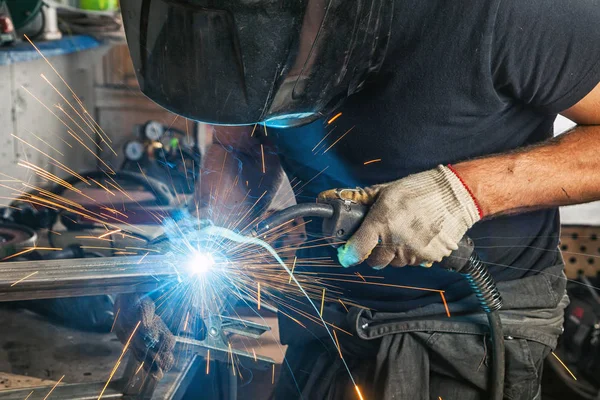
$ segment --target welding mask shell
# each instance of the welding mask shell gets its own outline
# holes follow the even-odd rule
[[[360,90],[369,75],[378,71],[385,57],[391,31],[394,0],[127,0],[120,3],[130,52],[141,89],[145,95],[168,110],[188,118],[212,124],[246,125],[260,122],[279,127],[296,126],[311,122],[334,111],[346,97]]]

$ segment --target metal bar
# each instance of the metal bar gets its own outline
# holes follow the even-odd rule
[[[167,262],[165,256],[157,255],[143,258],[140,256],[34,261],[10,262],[0,262],[0,302],[7,301],[27,300],[123,293],[142,292],[149,292],[177,276],[175,268]]]

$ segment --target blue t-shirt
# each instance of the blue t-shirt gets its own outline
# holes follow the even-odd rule
[[[318,193],[326,189],[363,186],[395,180],[433,167],[481,156],[509,151],[546,140],[553,136],[553,123],[558,113],[574,105],[600,82],[600,1],[556,0],[402,0],[395,3],[393,30],[387,58],[380,73],[359,93],[348,99],[341,110],[342,115],[329,125],[326,119],[301,128],[269,131],[268,139],[276,145],[287,173],[302,188],[297,197],[299,202],[313,202]],[[479,222],[467,234],[474,239],[478,252],[498,281],[518,279],[539,272],[560,261],[558,250],[559,230],[558,209],[549,209]],[[463,279],[454,273],[416,267],[388,268],[376,272],[365,264],[341,272],[383,277],[381,282],[446,290],[448,301],[457,300],[471,293]],[[345,296],[362,305],[379,310],[400,311],[440,301],[439,295],[422,291],[335,282]],[[335,250],[323,248],[304,251],[303,256],[336,256]],[[311,230],[318,231],[318,224],[312,224]]]

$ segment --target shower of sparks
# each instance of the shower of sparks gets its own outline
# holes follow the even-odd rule
[[[144,362],[141,362],[134,375],[136,375],[140,372],[144,365]]]
[[[65,375],[63,375],[55,384],[44,398],[43,400],[46,400],[61,382],[64,379]]]
[[[553,351],[552,354],[559,362],[564,368],[572,377],[574,380],[578,380],[577,379],[570,369],[567,366]]]
[[[440,295],[445,308],[446,313],[449,318],[451,317],[450,311],[448,305],[443,291],[439,291]]]
[[[39,271],[34,271],[36,272],[31,273],[28,275],[11,284],[10,286],[12,287],[25,280],[39,273]]]
[[[328,120],[327,124],[330,124],[337,120],[338,118],[342,116],[342,112],[340,112],[337,114],[329,120]]]
[[[364,162],[363,166],[364,165],[367,165],[375,163],[380,162],[383,160],[381,159],[375,159],[368,161]]]
[[[260,195],[250,189],[248,179],[239,173],[231,186],[223,176],[228,162],[233,160],[225,154],[218,182],[211,186],[208,208],[216,213],[209,218],[219,227],[212,225],[205,231],[194,224],[203,222],[192,216],[169,222],[166,211],[160,210],[147,210],[128,193],[114,177],[115,172],[103,157],[104,147],[116,155],[110,144],[111,140],[87,111],[82,100],[77,96],[44,55],[39,53],[69,91],[61,94],[62,85],[52,77],[40,76],[63,100],[61,105],[47,105],[26,87],[22,88],[64,126],[63,134],[73,146],[58,136],[70,148],[77,146],[97,159],[104,172],[102,178],[93,179],[79,174],[60,161],[63,153],[53,148],[34,132],[29,132],[32,143],[14,134],[20,145],[34,150],[42,161],[38,167],[26,160],[18,163],[37,179],[26,182],[3,174],[0,187],[11,190],[19,201],[8,206],[17,208],[23,203],[64,213],[63,217],[77,223],[84,221],[104,227],[103,234],[91,233],[84,239],[99,246],[81,246],[82,249],[111,251],[114,255],[139,255],[138,265],[147,262],[148,253],[159,253],[177,271],[177,278],[166,283],[159,299],[155,301],[157,312],[163,319],[170,318],[186,329],[195,329],[198,320],[221,315],[240,300],[247,304],[257,302],[258,309],[274,307],[300,327],[310,329],[298,316],[324,327],[342,355],[337,332],[349,334],[323,319],[325,302],[338,302],[346,309],[361,306],[344,297],[338,285],[345,282],[359,284],[439,292],[443,299],[443,292],[439,290],[383,283],[376,277],[338,273],[342,270],[337,261],[326,257],[299,259],[295,256],[290,270],[271,246],[284,236],[299,228],[285,224],[270,228],[263,240],[248,237],[261,218],[254,217],[265,209],[262,203],[267,190]],[[147,242],[144,228],[129,224],[126,206],[118,206],[125,198],[145,212],[158,224],[163,224],[170,240],[165,248]],[[224,204],[235,188],[242,189],[247,197],[231,210],[217,212],[217,205]],[[137,322],[98,399],[101,399],[119,367],[141,322]],[[336,128],[332,127],[313,150],[325,154],[354,129],[349,129],[323,151]],[[327,166],[307,181],[294,181],[290,194],[297,194],[327,170]],[[190,266],[190,258],[198,253],[214,255],[214,263]],[[105,204],[85,192],[87,188],[104,191],[116,204]],[[305,249],[329,246],[328,238],[319,238],[302,244]],[[242,376],[230,342],[227,351],[232,363],[232,374]],[[114,244],[118,238],[142,241],[138,248]],[[34,247],[19,251],[5,260],[37,250],[61,250],[57,248]],[[59,195],[45,189],[47,182],[63,189],[65,195]],[[364,398],[343,358],[343,363],[359,397]],[[266,174],[265,148],[261,145],[262,174]],[[310,313],[297,305],[306,299],[312,308]],[[206,374],[210,373],[210,351],[207,351]],[[72,199],[66,193],[85,199],[86,205]],[[343,115],[339,112],[326,123],[331,124]],[[16,281],[13,286],[33,276],[36,272]],[[119,309],[113,322],[112,331],[119,317]],[[48,166],[59,171],[55,174],[47,171]],[[255,135],[258,125],[254,125],[250,137]],[[253,359],[258,362],[256,352],[252,347]],[[60,177],[66,174],[74,179],[66,180]],[[279,251],[298,250],[288,247]],[[275,371],[273,366],[272,381],[274,385]],[[40,50],[27,38],[35,50]],[[263,134],[269,134],[265,125]],[[135,374],[143,368],[142,362]],[[253,201],[251,208],[244,208]]]

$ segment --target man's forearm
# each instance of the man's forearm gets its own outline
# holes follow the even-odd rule
[[[580,126],[567,133],[539,145],[532,146],[513,152],[463,162],[453,165],[456,171],[470,189],[480,206],[484,217],[512,214],[531,210],[600,200],[600,126]]]

